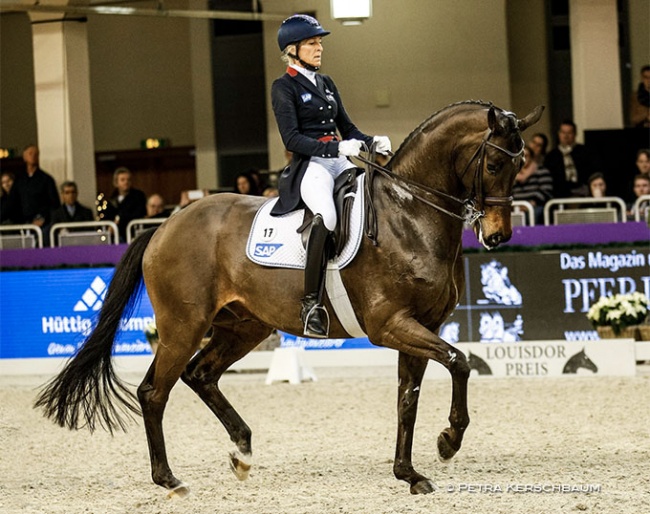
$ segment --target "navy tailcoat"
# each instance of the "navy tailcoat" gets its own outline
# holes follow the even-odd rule
[[[304,207],[300,194],[300,185],[311,156],[337,158],[339,153],[337,130],[342,139],[357,139],[363,141],[370,147],[374,138],[363,133],[353,124],[345,110],[337,88],[329,76],[316,74],[318,88],[307,78],[290,66],[284,75],[273,82],[272,89],[272,105],[282,140],[287,150],[294,154],[291,163],[282,173],[279,180],[279,199],[272,211],[272,215],[282,215]]]

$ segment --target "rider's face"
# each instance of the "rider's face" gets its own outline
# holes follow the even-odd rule
[[[323,50],[322,41],[320,36],[301,41],[299,48],[299,57],[304,61],[313,66],[317,67],[321,67],[321,58]]]

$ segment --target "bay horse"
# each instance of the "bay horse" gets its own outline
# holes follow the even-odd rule
[[[275,329],[301,335],[300,306],[304,274],[299,270],[267,268],[253,263],[244,256],[250,224],[265,198],[223,193],[204,198],[171,217],[158,228],[142,234],[129,247],[118,264],[94,329],[80,350],[42,390],[35,403],[53,422],[71,429],[102,427],[111,432],[125,428],[125,415],[142,414],[150,453],[153,482],[167,489],[169,496],[186,496],[190,487],[174,476],[167,461],[162,422],[169,393],[180,377],[203,401],[224,426],[236,448],[229,456],[231,469],[242,480],[248,477],[252,459],[251,430],[219,389],[219,379],[230,366],[251,351]],[[414,469],[411,455],[420,388],[430,358],[445,366],[453,379],[449,426],[438,435],[437,447],[440,460],[449,461],[459,450],[468,423],[467,386],[470,368],[464,354],[438,336],[439,328],[458,303],[464,284],[461,243],[464,223],[469,220],[479,241],[489,250],[511,238],[510,218],[513,181],[523,162],[522,131],[538,121],[544,107],[538,107],[523,118],[485,102],[467,101],[447,106],[428,118],[406,138],[387,166],[370,166],[367,179],[373,237],[364,239],[355,259],[340,273],[361,328],[373,344],[398,350],[398,429],[393,471],[396,478],[408,482],[412,494],[431,493],[434,483]],[[136,395],[116,376],[111,359],[113,343],[122,318],[128,316],[144,281],[155,313],[161,343]],[[331,318],[330,338],[350,337],[336,318]],[[200,349],[202,339],[211,327],[213,332],[209,342]]]

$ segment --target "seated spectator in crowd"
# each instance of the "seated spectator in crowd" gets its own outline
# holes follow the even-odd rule
[[[238,194],[251,195],[258,195],[257,185],[253,177],[247,170],[246,172],[242,172],[237,175],[235,181],[235,187],[234,192]]]
[[[262,196],[266,197],[267,198],[272,198],[277,197],[279,196],[279,192],[277,188],[275,187],[269,186],[263,191]]]
[[[590,176],[588,180],[589,192],[589,196],[596,198],[601,198],[607,196],[606,194],[607,186],[604,175],[600,172],[596,172]]]
[[[642,149],[637,152],[636,162],[636,166],[638,170],[638,173],[650,175],[650,149]]]
[[[590,174],[596,171],[585,146],[576,142],[576,125],[570,120],[566,120],[561,123],[558,132],[558,146],[552,150],[548,152],[544,161],[544,167],[548,168],[553,178],[554,198],[583,197],[588,196],[587,180]]]
[[[94,216],[92,211],[78,202],[78,189],[76,183],[72,181],[65,181],[60,186],[62,205],[52,211],[50,224],[45,227],[43,231],[43,242],[45,246],[49,246],[50,242],[50,229],[54,224],[61,223],[79,222],[94,221]],[[65,231],[73,231],[76,229],[66,228]]]
[[[544,133],[537,133],[533,134],[527,144],[529,148],[533,151],[535,156],[534,158],[538,165],[543,165],[544,160],[546,156],[548,145],[548,138]]]
[[[525,145],[524,152],[525,162],[515,179],[515,183],[513,189],[513,196],[515,200],[524,200],[530,202],[534,207],[535,224],[539,224],[543,223],[543,208],[546,202],[552,198],[553,188],[553,181],[549,170],[539,165],[535,159],[535,154],[533,149]]]
[[[51,224],[60,223],[94,221],[93,211],[78,202],[78,189],[76,183],[72,181],[64,181],[60,188],[62,200],[62,205],[56,209],[52,211],[51,218]]]
[[[633,209],[635,205],[637,199],[641,196],[650,195],[650,174],[639,174],[635,176],[633,184],[633,190],[634,200],[627,203],[627,216],[630,221],[635,219],[635,213]]]
[[[650,65],[646,65],[641,68],[641,79],[636,92],[632,97],[631,102],[630,120],[632,125],[636,127],[650,127]]]
[[[14,175],[10,172],[2,172],[1,178],[0,201],[0,223],[4,225],[13,224],[19,224],[21,219],[20,207],[15,194],[12,194],[12,190],[14,182]]]
[[[175,214],[179,212],[186,207],[192,203],[202,198],[206,197],[210,195],[210,192],[207,188],[202,190],[186,191],[181,192],[179,204],[172,210],[171,215]]]
[[[54,179],[40,168],[39,151],[37,145],[30,145],[23,151],[23,159],[26,166],[25,171],[16,175],[12,190],[15,194],[21,210],[21,223],[30,223],[42,227],[49,224],[51,211],[61,206],[59,196]]]
[[[650,149],[641,149],[637,151],[633,177],[633,178],[627,182],[626,190],[626,194],[624,195],[624,199],[628,205],[632,205],[635,201],[637,197],[634,193],[634,183],[638,174],[645,175],[650,177]]]
[[[146,196],[142,191],[132,187],[132,173],[127,167],[119,167],[114,171],[113,182],[115,188],[109,200],[110,208],[106,214],[105,219],[113,219],[118,226],[119,230],[119,237],[121,242],[126,242],[126,230],[129,223],[135,219],[144,218],[146,214]]]
[[[147,200],[146,209],[146,218],[167,218],[170,214],[165,208],[165,202],[162,196],[154,192]]]

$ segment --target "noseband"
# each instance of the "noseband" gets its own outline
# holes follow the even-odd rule
[[[431,188],[407,178],[395,174],[390,170],[374,162],[374,148],[370,153],[370,159],[357,156],[366,166],[367,179],[365,185],[366,207],[366,236],[377,246],[377,224],[376,213],[372,196],[374,175],[375,170],[386,178],[410,186],[413,197],[425,204],[451,217],[472,225],[481,218],[485,216],[484,206],[510,206],[513,200],[512,196],[505,197],[489,196],[483,196],[483,166],[488,145],[502,152],[514,159],[523,155],[524,149],[523,138],[521,149],[517,152],[512,152],[489,141],[493,131],[489,130],[461,173],[460,178],[464,177],[472,163],[476,161],[472,189],[467,199],[462,199],[436,189]],[[463,215],[458,214],[432,202],[420,195],[419,191],[432,195],[442,197],[463,206]],[[476,208],[478,203],[482,209]]]

